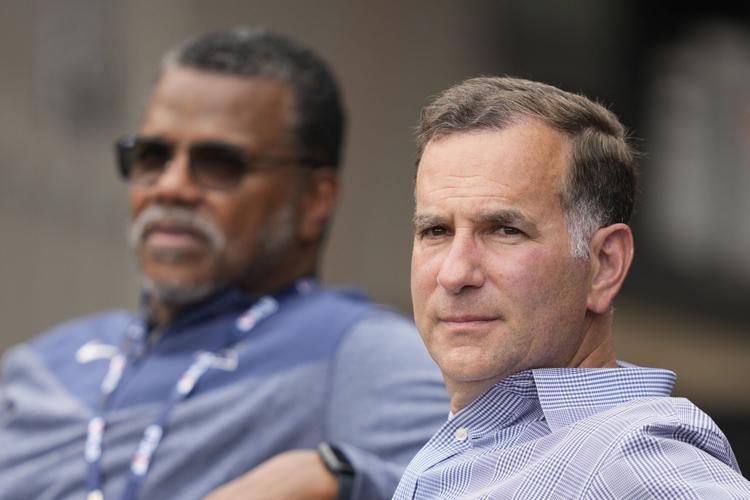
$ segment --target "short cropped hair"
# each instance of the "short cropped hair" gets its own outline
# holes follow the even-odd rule
[[[572,160],[563,183],[561,202],[570,235],[572,255],[587,259],[589,239],[597,229],[616,223],[629,223],[636,201],[639,155],[623,126],[615,115],[603,106],[581,95],[563,91],[550,85],[512,77],[481,77],[467,80],[439,94],[422,111],[417,131],[417,165],[425,148],[430,141],[456,133],[478,130],[500,130],[524,118],[536,118],[569,137],[572,148]]]
[[[336,79],[326,63],[310,49],[286,36],[261,28],[237,27],[231,29],[201,34],[188,40],[168,53],[162,62],[162,70],[174,65],[192,68],[202,71],[245,77],[258,77],[274,79],[289,85],[294,97],[294,116],[290,117],[291,123],[291,138],[300,156],[309,159],[312,166],[339,167],[345,122],[345,116]]]

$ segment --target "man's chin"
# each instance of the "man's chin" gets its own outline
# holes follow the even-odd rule
[[[444,353],[436,359],[445,377],[450,379],[458,383],[481,383],[488,380],[495,380],[503,378],[504,368],[503,361],[493,357],[488,358],[481,348],[472,346],[457,349]]]
[[[200,263],[200,261],[212,258],[211,252],[208,252],[206,248],[199,246],[183,248],[164,247],[154,246],[144,246],[140,252],[142,259],[147,259],[157,265],[162,265],[166,266],[175,265],[195,265]]]
[[[220,289],[222,285],[216,282],[192,284],[163,282],[145,278],[143,281],[143,290],[153,299],[165,306],[172,307],[178,307],[187,306],[202,301]]]

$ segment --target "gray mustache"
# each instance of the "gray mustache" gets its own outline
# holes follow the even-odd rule
[[[158,205],[151,205],[141,212],[131,223],[128,236],[130,246],[135,249],[142,244],[146,231],[154,225],[165,225],[176,226],[197,233],[207,241],[212,249],[216,250],[221,249],[225,246],[226,240],[224,234],[215,222],[204,216],[186,208]]]

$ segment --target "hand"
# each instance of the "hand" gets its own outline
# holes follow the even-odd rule
[[[327,468],[315,450],[291,450],[277,455],[260,464],[242,476],[220,487],[209,494],[204,500],[335,500],[338,493],[338,480]]]

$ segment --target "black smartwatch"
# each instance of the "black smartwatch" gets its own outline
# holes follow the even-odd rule
[[[321,442],[318,447],[318,452],[328,470],[334,474],[338,480],[338,491],[337,500],[350,500],[353,491],[355,470],[343,452],[335,446],[325,442]]]

